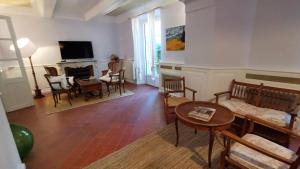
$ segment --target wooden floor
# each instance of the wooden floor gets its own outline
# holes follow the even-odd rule
[[[138,138],[161,128],[165,126],[165,122],[163,114],[162,96],[159,94],[158,89],[150,86],[143,85],[138,87],[131,84],[126,87],[135,93],[134,95],[105,102],[100,103],[49,115],[46,115],[43,108],[44,103],[44,99],[35,101],[37,106],[9,113],[9,121],[23,125],[27,127],[33,132],[35,141],[33,151],[25,160],[26,165],[28,169],[72,169],[81,168],[96,160],[101,158],[115,151],[132,142]]]
[[[27,169],[76,169],[81,168],[129,144],[140,137],[166,126],[163,113],[163,97],[159,94],[158,89],[150,86],[144,85],[137,86],[132,84],[128,84],[127,89],[132,90],[135,94],[130,96],[83,107],[49,115],[45,114],[44,103],[44,99],[36,100],[36,106],[9,113],[8,117],[10,122],[12,122],[23,125],[29,128],[34,133],[35,142],[33,150],[25,160]],[[293,140],[291,148],[295,149],[299,146],[300,142]]]

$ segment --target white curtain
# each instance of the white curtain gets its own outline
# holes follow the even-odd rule
[[[142,25],[140,21],[140,17],[137,17],[132,19],[132,30],[133,34],[134,50],[134,65],[135,69],[134,74],[135,72],[135,78],[137,82],[137,84],[142,84],[146,83],[146,77],[145,68],[146,62],[145,55],[144,40],[144,36],[143,38],[144,33]]]
[[[133,33],[134,49],[135,75],[137,82],[137,84],[145,84],[147,81],[147,77],[151,77],[152,81],[155,77],[155,50],[156,45],[155,38],[155,12],[154,10],[150,12],[136,17],[132,19],[132,29]]]

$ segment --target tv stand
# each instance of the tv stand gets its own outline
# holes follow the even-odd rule
[[[63,61],[57,63],[58,67],[58,71],[62,74],[66,73],[65,72],[64,68],[67,67],[71,67],[75,68],[80,67],[85,67],[89,65],[93,65],[94,74],[97,78],[99,76],[97,62],[97,60],[92,59],[90,60],[79,60],[69,61],[65,61],[61,60]]]

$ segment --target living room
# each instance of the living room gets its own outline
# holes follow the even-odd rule
[[[0,168],[14,169],[27,168],[31,169],[44,168],[205,168],[299,168],[300,160],[300,122],[299,117],[300,92],[298,44],[300,40],[298,33],[300,25],[300,2],[296,0],[285,2],[278,0],[157,0],[150,1],[142,0],[47,0],[0,0],[0,93],[2,103],[0,107],[1,122],[0,133]]]

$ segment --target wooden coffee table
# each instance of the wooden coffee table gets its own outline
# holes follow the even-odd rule
[[[84,80],[80,79],[76,79],[76,81],[79,85],[81,90],[85,97],[85,100],[88,101],[89,97],[89,95],[92,95],[92,92],[97,91],[99,92],[99,97],[102,97],[103,96],[102,89],[102,84],[101,80],[95,79]]]
[[[179,105],[175,108],[176,116],[175,122],[176,132],[176,145],[177,147],[179,138],[178,127],[178,120],[185,125],[192,128],[199,130],[209,131],[209,143],[208,162],[208,166],[211,167],[211,157],[213,145],[214,144],[215,132],[218,131],[224,130],[230,128],[231,124],[234,120],[234,116],[232,112],[227,108],[223,106],[216,104],[217,103],[205,102],[198,101],[196,102],[189,102],[183,103]],[[196,106],[201,106],[208,107],[216,109],[216,111],[211,120],[208,122],[203,121],[192,118],[188,116],[188,113],[194,110]]]

